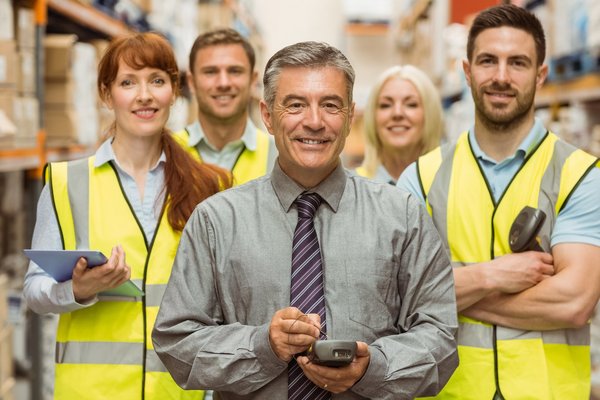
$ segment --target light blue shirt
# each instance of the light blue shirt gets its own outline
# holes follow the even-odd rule
[[[251,120],[248,118],[244,132],[240,139],[227,143],[220,151],[209,142],[199,122],[197,121],[187,126],[186,129],[189,134],[189,138],[188,145],[197,149],[201,157],[203,162],[214,164],[231,171],[235,165],[237,160],[244,148],[254,152],[257,148],[257,129]]]
[[[396,183],[394,178],[390,175],[386,168],[381,163],[377,168],[375,175],[372,179],[377,182],[392,184]]]
[[[553,246],[559,243],[585,243],[600,246],[600,189],[600,168],[593,168],[581,182],[557,217],[551,237],[551,245]],[[494,160],[483,152],[477,142],[473,127],[469,132],[469,138],[475,155],[491,188],[495,201],[500,197],[522,164],[526,156],[538,145],[545,135],[546,130],[540,120],[536,118],[534,125],[529,133],[512,156],[498,162]],[[412,163],[403,173],[398,181],[397,186],[410,192],[425,203],[416,170],[416,163]]]
[[[99,148],[96,153],[95,166],[98,167],[110,161],[114,161],[125,195],[142,227],[148,241],[152,240],[158,221],[162,207],[164,196],[162,189],[164,185],[164,165],[166,158],[164,151],[160,156],[158,163],[147,173],[143,200],[139,195],[135,180],[120,167],[111,145],[112,139],[108,139]],[[31,261],[25,277],[23,292],[26,301],[29,307],[37,313],[62,313],[77,310],[91,305],[97,302],[96,298],[84,304],[77,303],[74,298],[72,287],[72,280],[58,283],[36,264]],[[36,221],[32,241],[32,249],[62,249],[61,236],[48,185],[44,185],[38,203]]]

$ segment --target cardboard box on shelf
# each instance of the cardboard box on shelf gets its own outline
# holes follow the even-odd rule
[[[0,40],[0,86],[11,87],[16,86],[17,76],[17,54],[14,40]]]
[[[152,0],[131,0],[131,2],[137,6],[140,10],[147,14],[151,13],[152,11]]]
[[[18,71],[17,88],[20,93],[27,95],[35,95],[36,89],[35,64],[35,54],[33,49],[29,49],[21,48],[18,53]]]
[[[34,49],[36,39],[35,18],[35,14],[32,8],[19,7],[15,13],[16,23],[15,22],[16,29],[15,33],[16,33],[17,44],[20,49]]]
[[[89,42],[94,48],[96,53],[96,57],[99,61],[104,54],[110,43],[110,41],[103,39],[95,39]]]
[[[13,14],[12,1],[10,0],[0,0],[0,40],[14,40],[14,35]]]
[[[76,143],[78,138],[78,126],[76,112],[72,107],[64,106],[66,107],[46,107],[45,112],[45,127],[48,140],[55,138],[64,139]]]
[[[14,101],[14,120],[17,127],[17,136],[20,138],[35,138],[39,129],[39,103],[36,97],[30,96],[17,96]]]
[[[45,62],[44,65],[44,75],[46,78],[62,80],[66,79],[71,76],[72,72],[73,54],[73,49],[77,39],[77,35],[67,34],[48,34],[44,39]]]
[[[0,211],[3,215],[17,213],[23,209],[24,199],[24,172],[19,170],[20,171],[11,171],[3,173],[3,189],[1,195]]]
[[[66,106],[62,107],[47,106],[45,110],[45,117],[47,137],[49,143],[59,141],[63,143],[95,144],[98,139],[98,122],[96,110],[77,110],[73,107]]]
[[[201,33],[220,27],[233,26],[233,12],[231,8],[223,4],[210,2],[211,3],[201,3],[198,4],[198,29]]]
[[[44,91],[44,101],[45,105],[55,106],[56,105],[71,105],[74,103],[75,91],[73,80],[70,79],[65,81],[47,80],[43,83],[45,84]]]
[[[14,254],[22,254],[22,250],[28,246],[29,239],[27,236],[27,213],[24,211],[19,211],[8,214],[4,214],[4,246],[3,248],[5,257]]]
[[[4,111],[0,110],[0,139],[3,139],[0,143],[0,147],[5,147],[7,139],[9,144],[16,134],[17,128],[13,121],[5,115]]]
[[[14,100],[17,95],[16,89],[10,87],[6,88],[0,87],[0,110],[4,112],[5,116],[6,116],[12,121],[14,121]]]

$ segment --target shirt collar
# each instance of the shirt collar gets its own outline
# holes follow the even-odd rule
[[[540,120],[538,118],[534,118],[534,123],[530,131],[525,138],[520,144],[512,157],[506,157],[509,158],[513,158],[518,155],[521,155],[523,159],[528,156],[530,152],[534,150],[544,137],[547,131]],[[477,142],[474,132],[474,125],[468,133],[473,152],[476,158],[496,163],[499,163],[486,155]]]
[[[100,146],[96,152],[95,155],[94,167],[98,168],[99,167],[109,162],[114,160],[118,164],[112,145],[113,137],[111,137],[104,141]],[[166,162],[166,156],[163,150],[155,166],[151,170],[151,171],[155,169],[160,163]]]
[[[383,165],[384,164],[380,164],[377,168],[375,175],[373,179],[374,180],[378,182],[391,183],[396,184],[396,180],[391,176],[387,170]]]
[[[341,162],[340,162],[334,171],[324,180],[315,187],[311,188],[309,191],[319,194],[334,212],[337,212],[346,184],[348,176]],[[271,179],[274,190],[284,210],[288,212],[296,199],[301,193],[307,191],[305,188],[299,185],[282,171],[277,161],[271,174]]]
[[[189,134],[189,139],[188,143],[190,147],[194,147],[203,141],[211,147],[214,147],[207,139],[199,121],[196,121],[185,128]],[[250,118],[248,118],[246,124],[243,134],[240,139],[246,148],[251,151],[255,151],[257,147],[257,138],[256,127]]]

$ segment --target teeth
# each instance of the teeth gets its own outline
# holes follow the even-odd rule
[[[325,142],[323,141],[313,140],[305,139],[301,139],[302,143],[307,144],[319,144]]]
[[[153,115],[154,114],[154,110],[140,110],[135,112],[138,115],[142,117],[148,117]]]
[[[233,97],[234,96],[226,95],[223,95],[219,96],[215,96],[216,99],[220,101],[232,99]]]
[[[409,129],[410,128],[405,127],[401,127],[397,126],[395,127],[390,127],[389,130],[393,132],[403,132]]]

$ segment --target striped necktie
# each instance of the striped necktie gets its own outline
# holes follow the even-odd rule
[[[306,314],[315,313],[319,314],[321,318],[321,332],[326,332],[325,303],[323,285],[323,276],[321,254],[317,235],[314,228],[313,217],[321,202],[321,197],[315,193],[303,193],[295,201],[298,212],[298,221],[293,238],[292,259],[291,306],[296,307]],[[293,358],[288,367],[288,400],[301,400],[308,399],[313,400],[330,399],[330,393],[313,384],[305,375]]]

